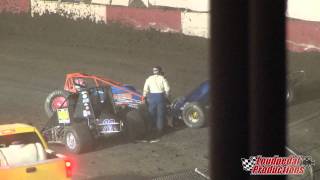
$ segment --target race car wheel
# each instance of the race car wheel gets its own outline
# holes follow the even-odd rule
[[[190,102],[192,103],[188,103],[184,108],[182,112],[182,117],[184,122],[188,127],[193,128],[199,128],[204,126],[205,124],[205,117],[203,109],[199,104],[195,102]]]
[[[129,141],[130,140],[135,140],[145,135],[147,128],[145,121],[142,114],[137,110],[131,110],[133,111],[129,111],[126,116],[126,135]]]
[[[74,123],[69,127],[65,130],[64,138],[64,142],[66,149],[70,152],[77,154],[89,151],[92,149],[93,145],[93,137],[86,123],[87,122],[76,122],[78,123]]]
[[[52,92],[51,92],[47,97],[45,101],[44,108],[47,115],[50,118],[56,110],[57,108],[64,107],[68,107],[68,101],[66,101],[67,98],[69,94],[68,92],[61,90],[56,90]]]

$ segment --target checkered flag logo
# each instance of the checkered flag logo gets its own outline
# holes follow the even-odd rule
[[[243,169],[243,170],[247,171],[251,171],[255,164],[256,164],[257,158],[255,156],[251,156],[249,159],[241,158]]]

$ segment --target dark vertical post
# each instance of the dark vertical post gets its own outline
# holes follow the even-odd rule
[[[212,86],[212,110],[211,115],[212,119],[211,124],[211,173],[212,179],[222,180],[235,179],[244,180],[248,178],[248,174],[242,170],[241,157],[247,157],[248,155],[248,79],[248,1],[244,0],[213,0],[211,6],[211,20],[212,44],[211,59],[212,57],[211,72],[212,78],[211,82]]]
[[[286,73],[285,52],[285,0],[251,0],[250,3],[250,59],[250,130],[250,155],[260,155],[269,156],[278,155],[283,156],[285,152],[286,133],[285,130],[286,107],[285,96]],[[256,176],[251,179],[285,179],[285,176]]]

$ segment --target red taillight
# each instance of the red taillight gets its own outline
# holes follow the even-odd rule
[[[72,165],[70,161],[66,161],[65,164],[67,168],[71,168],[71,164]]]
[[[72,177],[72,165],[71,161],[67,160],[65,160],[66,174],[67,177]]]

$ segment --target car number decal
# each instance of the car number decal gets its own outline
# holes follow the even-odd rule
[[[70,122],[70,118],[68,108],[64,108],[60,109],[57,109],[58,122],[64,124],[69,124]]]

